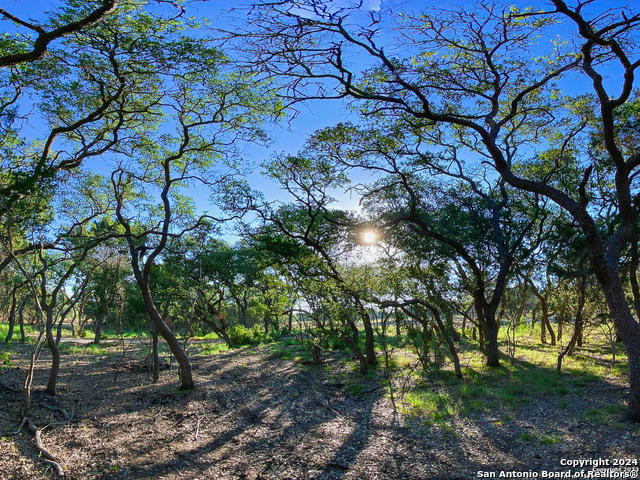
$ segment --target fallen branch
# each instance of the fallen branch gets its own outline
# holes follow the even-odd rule
[[[193,437],[193,441],[196,441],[198,438],[200,428],[200,424],[204,416],[202,417],[198,417],[196,425],[196,429]]]
[[[41,429],[38,429],[31,419],[29,417],[25,417],[26,423],[28,430],[34,434],[34,438],[36,446],[43,457],[43,462],[51,466],[56,472],[58,476],[64,476],[64,472],[59,459],[45,448],[42,442],[41,433]]]
[[[80,452],[80,449],[76,449],[67,459],[64,463],[63,466],[63,468],[67,466],[71,459],[79,452]]]
[[[343,415],[336,409],[331,406],[332,405],[327,404],[326,407],[329,410],[334,413],[343,420],[347,420],[347,418]]]

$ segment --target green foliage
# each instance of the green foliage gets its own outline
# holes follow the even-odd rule
[[[523,432],[520,436],[521,439],[526,442],[530,443],[534,441],[536,437],[534,436],[536,435],[530,432]]]
[[[251,328],[248,328],[242,325],[235,325],[229,328],[229,335],[232,345],[237,346],[254,346],[271,341],[274,338],[270,335],[266,335],[262,329],[257,324]]]
[[[0,352],[0,369],[12,367],[12,363],[10,357],[10,352],[6,351],[7,352]]]
[[[407,342],[418,357],[423,368],[424,372],[440,368],[444,361],[445,356],[444,347],[435,333],[432,326],[428,324],[423,325],[419,324],[407,325],[407,334],[406,336]]]
[[[220,338],[215,332],[210,332],[203,335],[199,335],[195,337],[195,339],[200,340],[216,340]]]
[[[344,340],[343,336],[336,332],[327,332],[327,334],[321,337],[323,341],[328,349],[346,352],[350,351],[348,344]],[[315,333],[318,334],[318,332]]]

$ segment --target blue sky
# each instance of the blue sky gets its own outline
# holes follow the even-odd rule
[[[344,102],[335,100],[329,101],[315,101],[298,105],[299,113],[288,125],[266,125],[273,142],[267,147],[246,145],[242,147],[242,153],[252,173],[247,177],[253,187],[264,192],[268,199],[281,199],[283,195],[274,183],[270,182],[261,175],[259,166],[263,161],[280,152],[295,153],[301,148],[305,141],[315,130],[336,124],[341,121],[357,121],[356,115],[349,111]],[[215,1],[187,0],[187,12],[191,15],[209,17],[213,25],[228,24],[233,21],[242,21],[242,17],[234,19],[225,10],[231,5],[227,2]],[[23,17],[42,18],[45,11],[58,7],[62,2],[54,0],[1,0],[2,7],[11,12]],[[382,8],[390,8],[395,11],[404,10],[420,10],[431,4],[443,7],[461,4],[450,0],[441,0],[436,2],[389,0],[382,3]],[[190,192],[199,208],[203,210],[210,210],[208,192],[195,190]],[[589,85],[584,76],[565,84],[568,92],[575,93],[587,90]],[[353,208],[357,203],[357,199],[342,194],[339,206]],[[521,6],[532,4],[539,7],[549,7],[549,2],[538,1],[530,2],[516,1]],[[365,9],[380,9],[380,0],[366,0]],[[633,5],[635,1],[606,1],[607,6]],[[14,28],[7,22],[0,22],[0,30],[10,31]],[[336,5],[347,4],[351,0],[337,0]],[[557,27],[557,33],[563,34],[566,26]],[[595,2],[595,8],[602,8],[603,2]]]
[[[253,172],[247,177],[253,187],[261,191],[269,198],[274,199],[283,197],[276,184],[261,175],[260,164],[272,156],[281,152],[296,153],[303,145],[305,141],[315,130],[332,125],[339,121],[355,120],[355,116],[345,107],[344,102],[332,100],[310,102],[296,106],[298,113],[293,120],[264,126],[272,140],[268,146],[250,145],[244,144],[240,146],[248,171]],[[228,14],[229,2],[214,1],[187,0],[188,15],[209,18],[213,26],[227,25],[231,22],[238,21],[238,15],[233,16]],[[46,12],[60,7],[63,2],[56,0],[2,0],[3,8],[19,17],[34,20],[46,19]],[[202,189],[194,189],[190,193],[201,210],[211,210],[209,203],[209,192]],[[111,169],[105,168],[102,159],[86,162],[86,168],[107,175]],[[28,33],[27,29],[17,28],[9,22],[0,22],[0,31]],[[32,118],[30,122],[34,133],[42,135],[45,131],[45,125]],[[371,0],[371,4],[375,7],[380,3],[375,0]],[[346,203],[353,204],[349,199],[345,196]]]

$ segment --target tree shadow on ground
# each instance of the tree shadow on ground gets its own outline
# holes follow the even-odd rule
[[[324,480],[348,478],[377,479],[443,479],[468,478],[471,472],[544,466],[551,460],[533,457],[535,451],[554,451],[555,445],[543,445],[545,395],[557,397],[583,395],[594,386],[606,386],[604,381],[578,374],[557,375],[550,370],[520,360],[497,371],[469,372],[463,383],[443,373],[426,381],[423,389],[438,395],[444,392],[457,401],[458,414],[442,422],[424,413],[406,425],[401,416],[393,416],[378,375],[360,380],[364,387],[354,391],[320,367],[306,366],[272,356],[269,347],[232,350],[209,357],[193,356],[197,390],[185,393],[176,389],[176,371],[164,372],[160,384],[149,384],[145,373],[125,370],[116,375],[117,354],[67,356],[60,380],[60,404],[76,415],[70,426],[46,431],[44,440],[69,460],[67,478],[96,480],[204,478],[252,480],[290,478]],[[525,440],[517,411],[541,407],[540,427],[531,432],[535,440]],[[45,357],[38,367],[36,385],[46,382],[47,366]],[[35,447],[24,441],[19,446],[22,456],[35,459]],[[41,412],[41,426],[51,421],[51,412]],[[0,401],[19,402],[0,392]]]

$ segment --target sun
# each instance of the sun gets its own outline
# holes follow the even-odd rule
[[[378,237],[377,233],[375,231],[371,230],[367,230],[363,232],[362,232],[361,236],[363,243],[370,245],[375,243],[377,241]]]

